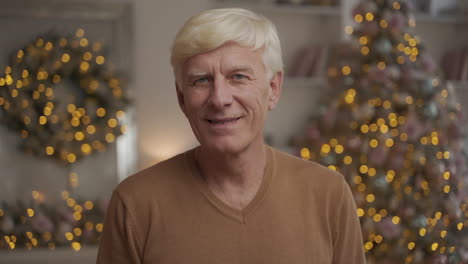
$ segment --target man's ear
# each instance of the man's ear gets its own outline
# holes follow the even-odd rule
[[[274,109],[279,101],[282,91],[282,86],[284,73],[285,72],[282,71],[275,73],[269,84],[270,86],[270,95],[268,105],[268,110],[270,110]]]
[[[184,114],[185,114],[185,104],[183,92],[181,90],[178,84],[177,83],[176,81],[175,84],[176,90],[178,102],[181,109]]]

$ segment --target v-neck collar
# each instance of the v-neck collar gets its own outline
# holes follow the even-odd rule
[[[247,206],[242,209],[233,208],[222,201],[209,189],[207,184],[203,179],[200,169],[195,158],[195,152],[196,148],[186,152],[185,158],[189,172],[197,187],[210,203],[224,215],[241,223],[245,223],[246,216],[258,207],[264,199],[269,189],[269,186],[272,180],[274,172],[274,159],[272,147],[265,145],[266,155],[266,164],[261,184],[254,197]]]

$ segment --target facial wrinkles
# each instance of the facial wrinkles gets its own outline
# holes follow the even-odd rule
[[[260,113],[266,110],[262,108],[268,108],[268,87],[269,81],[266,80],[267,76],[260,76],[267,74],[264,72],[265,66],[261,58],[257,64],[245,63],[242,61],[247,59],[250,63],[252,59],[252,55],[247,56],[240,52],[226,53],[218,51],[213,51],[215,52],[208,57],[203,57],[203,53],[193,64],[186,65],[192,69],[188,76],[192,76],[192,79],[196,79],[197,76],[208,76],[215,79],[222,78],[224,83],[220,85],[231,85],[231,74],[238,73],[243,73],[248,76],[246,85],[253,86],[246,89],[236,89],[236,87],[223,87],[227,89],[232,89],[232,96],[236,97],[233,104],[238,100],[240,101],[244,100],[248,101],[252,97],[256,101],[249,104],[239,103],[245,113],[251,112],[255,116],[253,118]],[[242,87],[243,83],[238,84]],[[214,79],[210,81],[219,81]],[[248,107],[254,105],[256,107]],[[253,95],[250,93],[256,93]]]

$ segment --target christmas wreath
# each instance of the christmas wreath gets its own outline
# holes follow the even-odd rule
[[[10,65],[5,68],[5,75],[0,76],[0,121],[22,137],[20,145],[21,149],[36,156],[52,158],[66,164],[71,164],[97,151],[102,151],[120,135],[124,132],[125,128],[122,124],[122,119],[124,115],[123,109],[128,105],[129,101],[124,91],[122,80],[113,73],[112,67],[106,59],[105,51],[101,42],[91,43],[85,36],[84,29],[78,29],[74,35],[64,37],[54,33],[49,33],[38,37],[23,48],[14,52],[10,59]]]

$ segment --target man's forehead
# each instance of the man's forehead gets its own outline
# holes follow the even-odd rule
[[[192,64],[196,65],[199,64],[216,63],[216,62],[225,64],[229,63],[234,64],[253,64],[262,59],[262,53],[260,49],[254,50],[251,48],[234,44],[229,43],[215,49],[205,52],[197,54],[187,59],[186,64]]]

